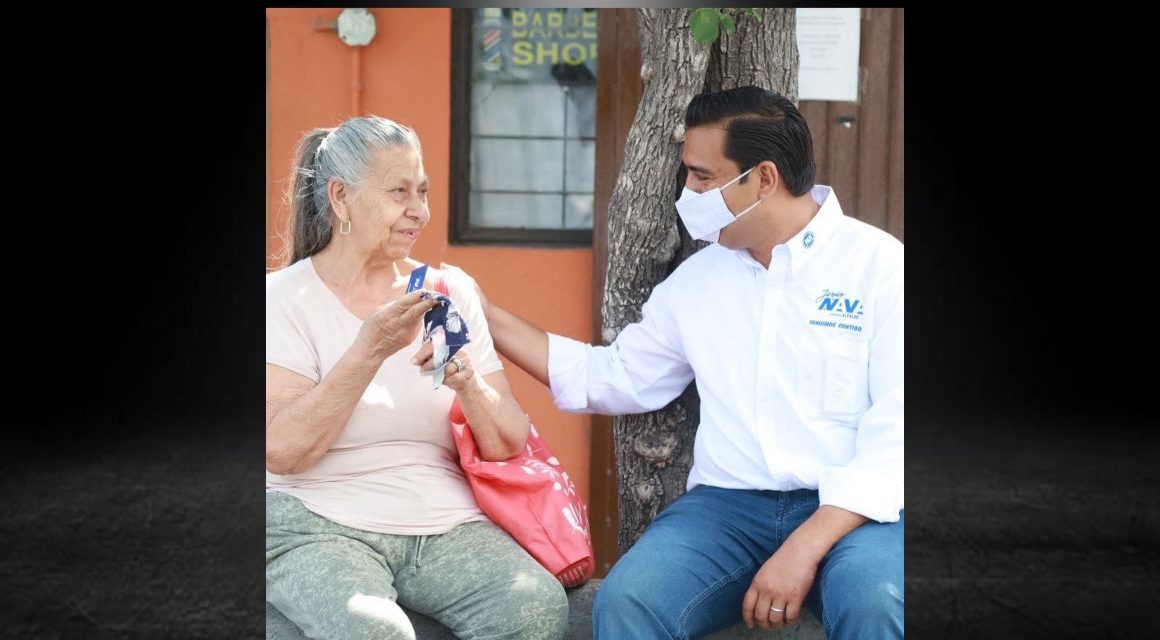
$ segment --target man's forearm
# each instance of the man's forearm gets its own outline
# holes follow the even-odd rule
[[[790,535],[786,542],[803,549],[819,562],[839,540],[861,525],[871,521],[864,516],[832,505],[823,505]]]
[[[497,351],[545,385],[550,386],[548,374],[548,336],[546,332],[493,303],[487,305],[486,316],[491,334]]]

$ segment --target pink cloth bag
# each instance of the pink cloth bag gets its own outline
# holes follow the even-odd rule
[[[577,492],[574,484],[533,425],[530,430],[525,452],[504,462],[483,461],[457,397],[450,412],[452,435],[460,456],[460,461],[479,506],[490,519],[507,532],[566,587],[579,586],[594,576],[595,564],[586,505]]]

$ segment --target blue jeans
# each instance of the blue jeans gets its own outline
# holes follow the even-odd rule
[[[594,628],[596,640],[694,638],[740,623],[743,598],[759,568],[819,506],[817,491],[803,490],[785,492],[725,489],[700,485],[676,500],[652,521],[636,544],[615,564],[597,594],[594,606]],[[903,520],[889,524],[868,522],[841,539],[823,559],[805,604],[822,622],[829,640],[903,638]]]

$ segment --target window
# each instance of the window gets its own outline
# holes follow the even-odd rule
[[[456,243],[537,244],[590,247],[592,235],[595,149],[597,18],[596,9],[483,9],[453,9],[452,36],[451,242]]]

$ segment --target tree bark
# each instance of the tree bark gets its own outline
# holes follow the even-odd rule
[[[679,222],[674,203],[685,181],[680,157],[684,140],[684,113],[689,102],[696,93],[753,84],[778,91],[796,102],[798,61],[794,9],[758,9],[764,16],[760,22],[749,16],[736,17],[737,31],[708,46],[696,42],[687,27],[689,9],[641,9],[638,21],[641,41],[643,94],[625,146],[625,159],[609,202],[609,259],[602,313],[602,339],[610,344],[624,327],[640,319],[641,307],[655,286],[705,243],[693,241]],[[699,414],[699,399],[692,383],[680,397],[658,412],[616,417],[613,422],[620,519],[619,552],[625,553],[659,511],[683,494],[691,465],[693,445]]]

